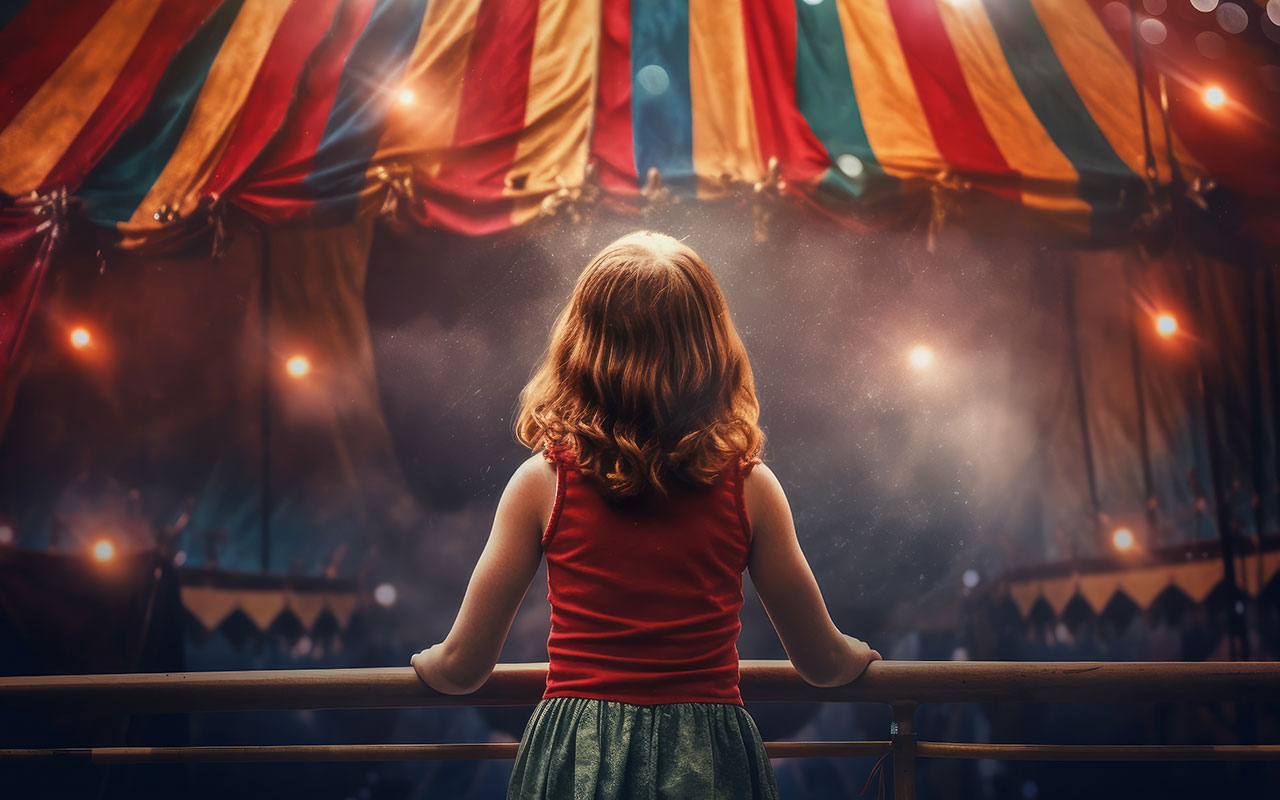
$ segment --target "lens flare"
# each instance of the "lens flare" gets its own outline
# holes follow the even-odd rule
[[[1156,320],[1156,329],[1160,336],[1167,338],[1174,335],[1178,331],[1178,326],[1176,318],[1169,314],[1160,314]]]
[[[83,349],[89,346],[92,340],[90,332],[85,327],[77,327],[70,333],[70,343],[77,349]]]
[[[1206,105],[1212,108],[1218,108],[1224,105],[1226,99],[1224,90],[1218,85],[1207,87],[1204,93],[1204,101]]]
[[[310,372],[311,366],[308,358],[301,355],[295,355],[286,361],[286,369],[289,375],[295,378],[300,378],[304,377]]]
[[[397,96],[398,102],[402,105],[412,105],[416,99],[416,95],[413,89],[409,88],[405,88],[400,90]]]

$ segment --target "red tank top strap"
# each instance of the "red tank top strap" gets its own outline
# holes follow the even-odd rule
[[[752,530],[750,520],[746,510],[745,495],[745,482],[751,471],[755,466],[763,462],[758,458],[744,459],[740,458],[737,462],[737,467],[735,471],[735,484],[734,491],[736,504],[745,539],[749,547],[752,541]]]

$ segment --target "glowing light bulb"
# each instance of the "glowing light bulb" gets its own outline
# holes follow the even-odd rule
[[[1156,320],[1156,331],[1163,337],[1169,337],[1173,335],[1177,332],[1178,326],[1176,318],[1169,314],[1160,314]]]
[[[101,563],[105,563],[111,561],[114,557],[116,553],[114,544],[108,539],[103,538],[97,541],[94,545],[92,551],[94,559]]]
[[[931,367],[935,362],[935,357],[933,351],[927,345],[917,345],[911,349],[908,355],[909,364],[918,371],[924,371]]]
[[[85,327],[77,327],[71,332],[70,337],[71,344],[77,349],[85,349],[91,342],[91,334]]]
[[[1115,530],[1112,537],[1113,543],[1117,550],[1124,551],[1128,551],[1134,546],[1135,542],[1133,533],[1127,528],[1122,527]]]
[[[1219,86],[1214,85],[1207,88],[1204,93],[1204,101],[1206,105],[1212,108],[1217,108],[1223,106],[1226,98],[1224,90]]]
[[[409,88],[405,88],[400,90],[397,96],[398,102],[403,105],[412,105],[415,101],[416,95],[413,89]]]
[[[291,377],[298,378],[304,377],[309,373],[311,366],[308,358],[301,355],[295,355],[286,361],[286,370]]]

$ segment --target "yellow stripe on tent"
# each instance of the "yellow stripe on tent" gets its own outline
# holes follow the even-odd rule
[[[594,109],[595,81],[600,25],[600,5],[596,3],[579,3],[572,0],[542,0],[539,5],[529,74],[524,126],[508,176],[525,176],[523,180],[506,180],[504,195],[518,198],[512,213],[512,224],[519,225],[537,214],[543,197],[558,190],[560,186],[577,187],[584,182]]]
[[[712,199],[726,195],[727,188],[719,176],[728,175],[753,184],[764,172],[753,106],[753,96],[749,80],[742,5],[718,0],[689,0],[690,90],[692,114],[692,155],[694,170],[698,178],[698,196],[702,199]]]
[[[1038,208],[1063,212],[1071,227],[1088,228],[1091,206],[1077,195],[1078,172],[1053,141],[1022,94],[984,9],[980,3],[955,4],[939,2],[940,13],[970,91],[989,132],[1008,164],[1026,179],[1020,187],[1025,204]]]
[[[839,0],[837,7],[857,101],[868,140],[878,162],[887,173],[901,177],[934,177],[947,167],[934,141],[898,40],[897,32],[885,0]]]
[[[158,225],[152,217],[156,210],[165,205],[178,209],[184,215],[194,210],[200,189],[206,184],[220,160],[263,60],[274,38],[277,29],[291,4],[291,0],[246,0],[239,12],[211,67],[181,138],[165,167],[127,222],[118,223],[126,245],[136,243],[130,238]]]
[[[0,134],[0,190],[11,195],[24,194],[40,188],[47,175],[58,163],[111,88],[145,32],[160,4],[160,0],[117,0],[107,11]]]
[[[396,107],[389,116],[372,164],[383,164],[407,157],[424,157],[422,170],[431,176],[439,168],[439,152],[450,147],[453,142],[470,53],[474,28],[482,0],[441,0],[428,3],[414,50],[406,64],[402,85],[415,91],[415,102],[408,106]]]
[[[1029,0],[1064,69],[1089,112],[1118,156],[1139,176],[1144,176],[1144,147],[1140,113],[1135,99],[1136,87],[1133,67],[1103,27],[1102,22],[1083,0]],[[1144,91],[1154,156],[1160,181],[1168,182],[1171,178],[1159,108],[1152,97]],[[1198,175],[1201,170],[1175,135],[1174,140],[1175,155],[1188,172]]]

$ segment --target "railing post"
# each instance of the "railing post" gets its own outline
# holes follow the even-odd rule
[[[915,704],[892,705],[893,720],[890,726],[891,747],[893,767],[893,786],[894,800],[916,800],[915,786],[916,734],[914,727]]]

